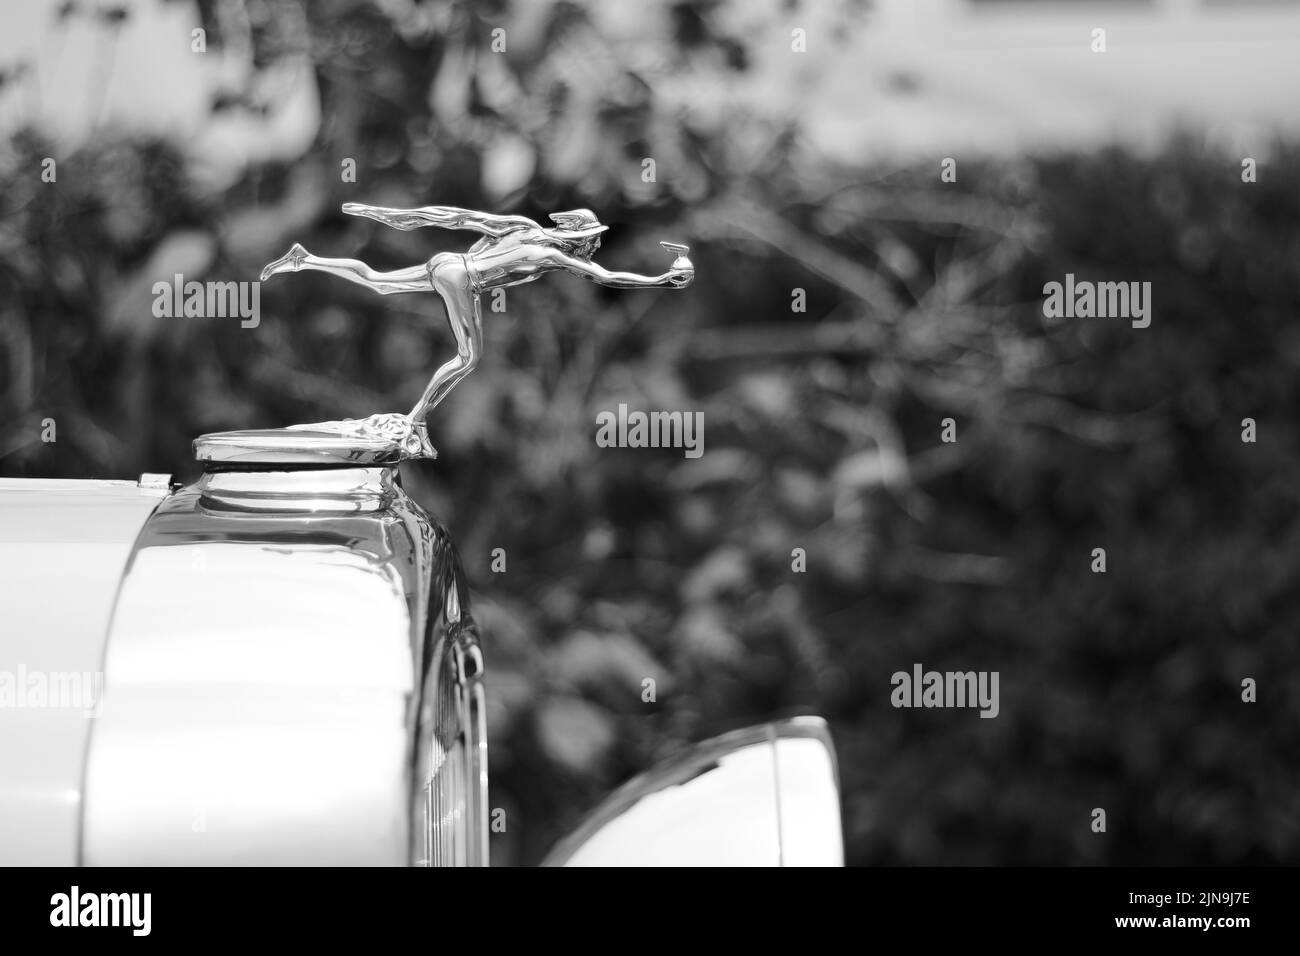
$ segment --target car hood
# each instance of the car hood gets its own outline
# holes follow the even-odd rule
[[[167,492],[165,481],[161,488],[130,481],[0,479],[0,579],[6,583],[0,607],[4,638],[0,642],[0,865],[71,865],[77,863],[83,775],[90,732],[98,711],[107,633],[116,595],[138,533]]]

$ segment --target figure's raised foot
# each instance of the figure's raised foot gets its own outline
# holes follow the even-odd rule
[[[290,271],[294,272],[299,271],[302,263],[309,254],[301,244],[295,243],[285,255],[267,265],[263,270],[260,277],[261,281],[265,281],[272,276]]]

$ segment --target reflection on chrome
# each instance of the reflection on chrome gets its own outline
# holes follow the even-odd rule
[[[103,714],[92,731],[85,779],[82,858],[88,864],[406,864],[412,861],[412,813],[428,783],[414,749],[434,705],[422,697],[440,686],[424,679],[439,648],[473,628],[459,562],[445,529],[405,494],[394,468],[223,471],[214,467],[198,483],[164,499],[145,523],[132,552],[109,628]],[[471,812],[465,818],[464,843],[486,847],[486,820]],[[443,784],[467,807],[487,800],[468,791],[468,778]],[[481,664],[471,669],[470,693],[480,692]],[[462,654],[478,646],[467,637],[454,643]],[[481,709],[474,712],[475,740],[481,740]],[[486,862],[467,853],[460,862]]]
[[[434,651],[433,666],[428,673],[416,753],[416,779],[422,782],[412,860],[416,866],[487,866],[488,858],[487,757],[483,660],[475,627],[461,618],[458,605],[452,599],[444,609],[444,619],[448,624],[445,635]]]

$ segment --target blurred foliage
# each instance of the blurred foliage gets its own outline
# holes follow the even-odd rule
[[[657,271],[669,264],[656,239],[690,241],[699,277],[689,293],[616,293],[561,277],[510,291],[506,313],[485,312],[486,359],[430,422],[441,457],[406,480],[452,527],[476,588],[491,674],[492,805],[507,808],[508,831],[492,838],[497,863],[533,863],[616,783],[697,739],[788,712],[822,712],[838,743],[850,863],[1228,863],[1300,861],[1297,662],[1300,454],[1296,439],[1300,194],[1280,170],[1298,168],[1300,148],[1282,145],[1258,184],[1240,185],[1237,165],[1187,137],[1146,159],[1118,152],[962,165],[959,184],[940,185],[936,169],[835,169],[817,161],[799,133],[732,110],[700,116],[659,93],[666,81],[745,82],[745,42],[718,32],[707,1],[660,7],[662,33],[610,41],[611,4],[324,3],[202,4],[212,44],[246,43],[255,68],[213,103],[214,112],[274,110],[259,80],[294,57],[310,60],[324,117],[312,152],[291,164],[251,166],[216,192],[195,185],[182,147],[101,132],[50,188],[32,173],[55,147],[28,130],[0,148],[0,470],[9,475],[128,476],[145,470],[194,475],[188,441],[199,432],[406,409],[452,345],[434,298],[379,298],[322,277],[281,279],[263,288],[263,324],[151,317],[151,284],[173,276],[249,279],[292,241],[384,268],[409,265],[471,237],[391,232],[337,213],[344,200],[400,205],[436,202],[530,214],[588,205],[613,227],[599,259],[610,267]],[[1041,285],[1064,275],[1152,281],[1156,318],[1145,331],[1116,320],[1043,320]],[[1001,671],[1001,715],[891,709],[889,675],[912,666]],[[618,405],[704,411],[706,454],[596,448],[594,415]],[[489,54],[492,28],[509,23],[510,56]],[[1241,677],[1260,680],[1260,704],[1240,703]],[[1089,812],[1106,807],[1110,833],[1091,834]],[[338,182],[341,157],[357,159],[357,184]],[[1108,574],[1089,573],[1092,548],[1108,549]],[[1241,443],[1240,420],[1258,418],[1259,443]],[[58,420],[58,444],[38,441],[45,416]],[[641,182],[642,157],[656,158],[660,182]],[[808,573],[791,573],[794,547],[807,549]],[[940,443],[940,421],[951,416],[960,440]],[[496,547],[508,553],[507,573],[488,573]],[[658,702],[641,702],[643,678],[657,679]],[[791,311],[794,288],[807,290],[807,312]]]

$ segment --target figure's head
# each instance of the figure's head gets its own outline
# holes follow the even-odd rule
[[[600,247],[601,241],[600,236],[595,236],[588,238],[571,242],[569,246],[569,253],[576,258],[586,259],[590,259]]]
[[[593,212],[587,209],[577,209],[549,215],[556,227],[545,230],[547,234],[567,247],[572,255],[583,258],[588,258],[600,247],[600,234],[609,228],[601,224]]]

